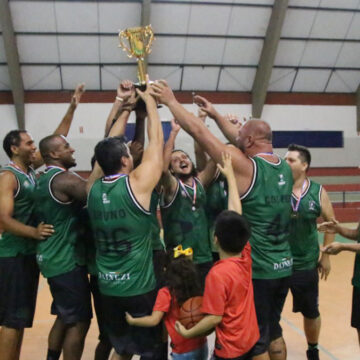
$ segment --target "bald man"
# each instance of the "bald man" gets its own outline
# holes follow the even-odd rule
[[[252,234],[250,241],[252,248],[254,295],[260,334],[260,338],[253,348],[250,356],[257,360],[263,360],[267,359],[278,360],[286,359],[286,348],[282,335],[282,330],[279,323],[282,310],[289,286],[289,278],[292,272],[292,258],[288,241],[291,210],[290,200],[293,183],[291,169],[285,162],[273,153],[272,142],[272,133],[269,124],[261,120],[251,120],[238,129],[238,134],[236,138],[237,148],[229,148],[213,135],[206,126],[184,108],[176,99],[171,89],[166,82],[161,80],[152,85],[153,93],[159,102],[167,106],[183,129],[195,139],[216,163],[221,163],[221,154],[228,151],[231,155],[239,192],[242,200],[244,215],[251,224]],[[195,100],[204,112],[213,118],[221,117],[213,107],[211,103],[204,98],[196,96]]]

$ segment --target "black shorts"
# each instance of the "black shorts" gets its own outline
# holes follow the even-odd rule
[[[254,349],[251,349],[250,351],[245,354],[242,355],[238,357],[232,358],[224,358],[216,356],[216,354],[213,355],[212,360],[252,360],[254,353],[253,354]]]
[[[39,277],[39,270],[36,261],[35,255],[19,255],[15,257],[0,258],[0,325],[16,329],[32,327],[33,320],[35,309]]]
[[[135,354],[148,357],[154,357],[159,356],[161,341],[161,326],[151,327],[141,327],[131,326],[126,322],[125,315],[125,311],[136,317],[141,317],[151,315],[157,293],[156,289],[148,293],[136,296],[124,297],[101,295],[102,301],[105,329],[108,334],[112,345],[117,353],[121,355],[126,354]]]
[[[207,262],[199,264],[194,264],[196,265],[196,269],[198,273],[198,277],[202,288],[203,290],[205,286],[205,281],[206,277],[213,265],[213,262],[211,261],[209,262]]]
[[[104,323],[104,319],[102,311],[102,298],[99,289],[98,284],[98,280],[97,276],[93,275],[90,275],[90,288],[93,298],[94,307],[96,315],[99,332],[99,337],[97,338],[101,341],[105,341],[110,343],[110,341],[105,329]]]
[[[360,330],[360,288],[355,286],[354,285],[353,290],[352,307],[351,322],[351,326],[355,328]]]
[[[53,299],[53,302],[51,306],[51,314],[56,315],[66,324],[71,324],[89,321],[92,317],[90,287],[86,267],[82,266],[78,266],[70,272],[49,278],[48,281]]]
[[[309,319],[315,319],[320,316],[319,309],[319,290],[318,286],[319,282],[319,277],[317,268],[309,270],[303,270],[295,271],[291,277],[290,282],[290,289],[292,293],[293,297],[293,312],[301,312],[303,316]]]
[[[253,348],[253,356],[267,352],[270,342],[282,336],[282,329],[280,325],[280,320],[281,314],[289,288],[290,280],[290,276],[278,279],[253,279],[254,297],[256,312],[260,334],[260,338]]]

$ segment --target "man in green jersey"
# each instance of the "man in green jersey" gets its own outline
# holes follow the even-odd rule
[[[324,247],[321,252],[332,255],[336,255],[343,251],[350,251],[356,253],[353,276],[352,280],[353,290],[352,306],[351,325],[353,327],[357,330],[359,345],[360,343],[360,221],[356,229],[350,229],[340,225],[338,221],[332,218],[331,221],[320,224],[319,231],[326,233],[335,234],[337,233],[346,238],[358,242],[353,244],[346,243],[334,242]]]
[[[183,150],[173,150],[176,137],[181,127],[173,120],[172,123],[172,129],[164,150],[164,172],[161,181],[163,188],[163,196],[161,210],[162,219],[164,230],[164,239],[167,249],[171,249],[180,244],[185,248],[191,247],[194,253],[193,260],[196,265],[202,286],[205,284],[205,278],[212,265],[212,256],[210,244],[208,238],[208,224],[205,210],[206,196],[204,186],[211,182],[216,168],[215,164],[205,167],[203,171],[197,172],[194,165],[188,155]]]
[[[83,215],[84,207],[87,197],[86,188],[91,186],[97,177],[101,177],[101,171],[97,162],[87,181],[68,169],[77,165],[73,156],[74,150],[64,136],[52,135],[40,140],[40,151],[46,166],[44,173],[39,177],[35,193],[36,209],[36,214],[39,219],[46,222],[51,221],[56,232],[45,241],[37,244],[37,260],[41,273],[48,281],[53,299],[51,313],[57,316],[49,335],[47,360],[55,360],[59,358],[62,350],[64,359],[80,359],[82,354],[86,334],[92,317],[90,295],[90,289],[87,274],[84,246],[86,240],[81,238],[83,234],[82,227],[87,225],[80,222],[86,220]],[[124,132],[124,123],[128,116],[128,112],[122,112],[110,131],[109,136],[118,135]]]
[[[97,144],[95,151],[95,155],[106,177],[97,180],[89,191],[88,198],[88,209],[96,243],[96,260],[99,288],[102,297],[104,321],[111,342],[117,353],[115,358],[124,360],[129,359],[135,354],[150,357],[159,351],[159,333],[153,329],[137,328],[129,326],[125,319],[125,311],[136,317],[151,314],[156,294],[156,284],[152,260],[151,228],[152,222],[152,217],[150,209],[151,195],[160,178],[163,165],[163,133],[157,110],[156,102],[152,95],[147,76],[147,88],[145,92],[137,91],[145,102],[148,116],[148,133],[149,143],[143,154],[142,160],[139,166],[134,170],[131,155],[124,139],[119,137],[106,139]]]
[[[254,359],[269,359],[268,349],[272,359],[286,359],[286,349],[279,322],[280,316],[289,287],[289,279],[292,272],[292,257],[288,240],[291,209],[290,200],[293,181],[290,167],[281,159],[273,153],[271,128],[266,122],[259,120],[250,120],[238,130],[237,142],[238,148],[228,147],[213,135],[206,126],[184,108],[176,99],[171,89],[165,81],[161,80],[157,83],[151,85],[158,101],[168,107],[183,129],[191,135],[201,146],[208,155],[217,163],[221,162],[221,154],[228,151],[231,155],[239,192],[243,203],[244,215],[251,224],[252,234],[250,241],[252,249],[254,293],[255,303],[260,332],[260,339],[254,349]],[[222,120],[230,123],[218,114],[210,102],[203,98],[195,96],[195,101],[212,118],[219,117],[218,125]]]
[[[292,213],[290,227],[290,244],[293,257],[293,272],[290,287],[293,297],[293,311],[302,313],[304,320],[304,331],[308,343],[307,358],[311,360],[319,360],[318,343],[321,321],[318,304],[318,292],[319,272],[322,278],[326,279],[330,271],[329,254],[323,253],[319,260],[319,247],[316,220],[320,215],[326,222],[334,218],[334,212],[326,190],[319,184],[309,179],[307,174],[311,161],[311,154],[307,148],[296,144],[290,144],[285,159],[292,169],[294,183],[291,201],[292,207]],[[324,237],[324,246],[334,241],[334,235],[326,233]]]
[[[4,149],[11,161],[9,165],[2,168],[0,175],[0,225],[4,232],[0,241],[0,323],[1,327],[0,334],[0,359],[4,360],[11,359],[19,359],[24,328],[32,326],[36,300],[38,281],[38,268],[36,264],[35,253],[36,241],[43,240],[53,233],[52,225],[41,223],[36,227],[33,217],[34,201],[33,194],[35,187],[35,174],[33,169],[41,166],[43,162],[40,154],[37,150],[31,135],[26,130],[13,130],[6,135],[3,142]],[[54,133],[66,135],[69,130],[76,108],[84,91],[84,84],[79,84],[72,97],[68,110]]]

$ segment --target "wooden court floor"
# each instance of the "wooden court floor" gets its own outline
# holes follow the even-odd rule
[[[322,317],[322,328],[320,338],[320,354],[322,360],[360,360],[360,351],[357,338],[356,330],[350,327],[350,321],[352,290],[351,281],[354,259],[354,254],[345,252],[331,258],[332,262],[332,271],[327,281],[320,281],[320,310]],[[33,328],[25,332],[21,358],[23,360],[45,359],[47,348],[47,336],[54,320],[50,313],[51,297],[46,280],[41,277],[39,289],[36,313]],[[281,323],[283,328],[285,340],[287,344],[289,360],[305,360],[306,341],[302,330],[302,319],[300,314],[293,314],[291,310],[291,294],[288,295]],[[83,359],[92,359],[97,342],[97,326],[94,318],[86,340]],[[213,335],[209,340],[209,346],[213,349]]]

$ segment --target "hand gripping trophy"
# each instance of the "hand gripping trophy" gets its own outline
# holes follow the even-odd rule
[[[138,65],[138,77],[139,83],[134,85],[140,88],[144,88],[146,83],[145,76],[146,75],[145,64],[144,62],[147,55],[151,53],[151,46],[154,39],[154,34],[150,24],[146,26],[140,27],[128,28],[119,32],[119,45],[127,54],[128,58],[136,57]],[[124,40],[128,40],[129,46],[125,44]]]

